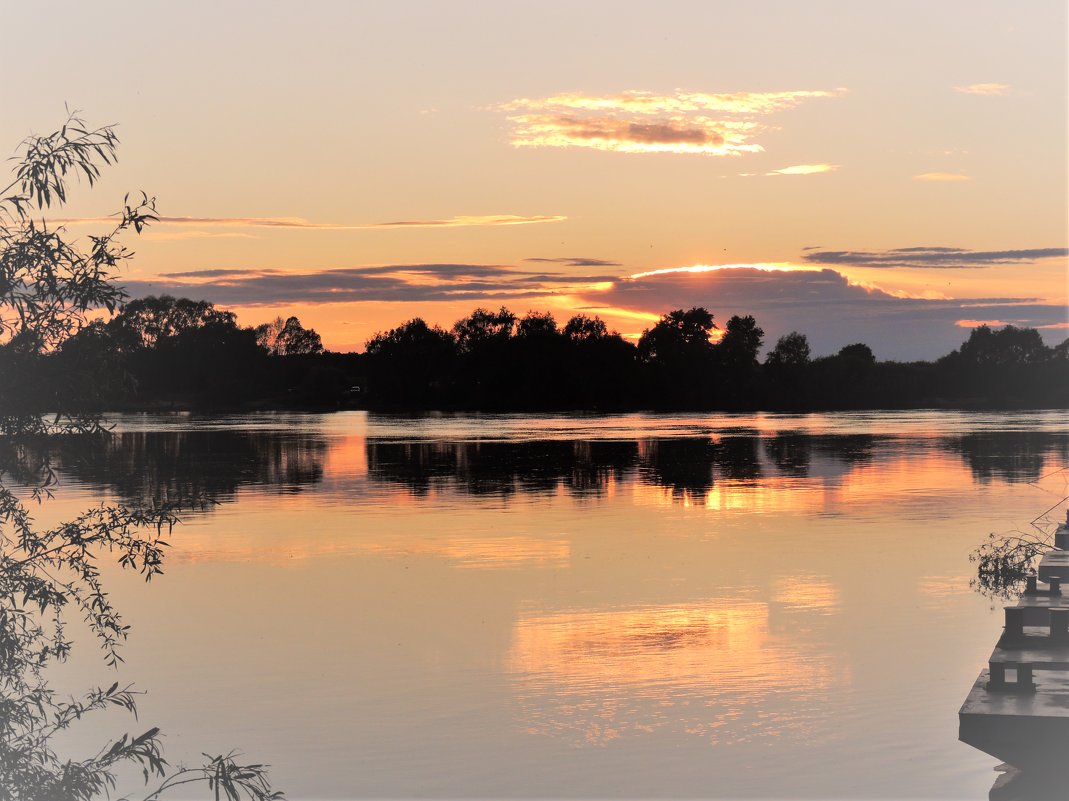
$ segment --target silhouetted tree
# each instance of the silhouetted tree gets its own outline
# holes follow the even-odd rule
[[[961,359],[964,364],[980,366],[999,366],[1043,363],[1050,358],[1050,351],[1043,342],[1038,331],[1031,328],[1020,328],[1010,325],[994,330],[985,324],[970,331],[969,339],[959,349]]]
[[[177,336],[187,331],[209,325],[218,324],[236,326],[236,316],[231,312],[216,309],[213,304],[203,300],[199,301],[165,295],[140,298],[130,301],[106,326],[112,337],[113,348],[152,348],[162,340]]]
[[[1064,361],[1059,366],[1057,350],[1046,347],[1036,329],[1006,326],[997,330],[983,325],[972,330],[967,341],[958,349],[938,360],[936,365],[938,382],[942,393],[974,398],[986,404],[993,403],[1002,406],[1028,406],[1047,405],[1064,406],[1069,400],[1069,371],[1064,369]]]
[[[466,407],[493,410],[510,408],[521,398],[515,390],[517,380],[522,374],[520,367],[512,359],[516,351],[509,346],[518,318],[504,306],[497,313],[480,308],[455,323],[452,330],[456,339],[459,355],[454,386],[460,403]]]
[[[689,310],[676,309],[663,316],[654,327],[643,332],[638,344],[638,356],[645,366],[646,396],[652,406],[681,406],[695,408],[707,405],[713,395],[715,363],[709,333],[715,327],[712,314],[704,308],[694,307]]]
[[[320,335],[313,329],[305,329],[295,315],[284,319],[277,316],[273,321],[259,325],[254,330],[257,343],[271,355],[284,356],[317,354],[323,351]]]
[[[857,343],[845,346],[836,354],[837,358],[851,364],[860,365],[873,365],[877,362],[875,356],[872,350],[868,345],[861,343]]]
[[[678,309],[665,314],[653,328],[645,330],[640,338],[638,347],[640,356],[644,361],[665,363],[678,362],[692,356],[699,356],[711,353],[710,332],[715,326],[712,313],[702,307],[693,307],[689,310]]]
[[[505,385],[501,391],[508,391],[507,407],[519,409],[553,409],[562,408],[568,392],[563,383],[568,343],[558,330],[553,314],[531,311],[517,322],[515,335],[503,355],[504,362],[499,366]]]
[[[569,319],[563,330],[563,334],[566,338],[575,343],[601,339],[609,335],[606,324],[598,317],[590,318],[581,314]]]
[[[521,338],[544,337],[555,337],[559,335],[555,320],[551,313],[541,313],[532,311],[519,321],[516,328],[516,337]]]
[[[775,346],[766,357],[759,387],[753,394],[763,401],[762,406],[772,409],[807,409],[811,403],[807,377],[811,371],[810,347],[806,335],[793,331],[779,338]]]
[[[775,368],[782,367],[791,367],[796,368],[804,366],[810,362],[811,351],[806,335],[793,331],[780,337],[775,346],[766,356],[765,365]]]
[[[636,347],[622,338],[618,332],[610,331],[600,318],[575,315],[566,324],[562,333],[567,344],[561,369],[562,408],[593,409],[617,409],[633,407],[641,397]]]
[[[378,333],[366,343],[369,376],[376,403],[400,406],[404,408],[436,408],[448,404],[448,383],[454,370],[457,353],[456,340],[452,334],[436,326],[430,327],[422,318],[415,318],[385,333]]]
[[[159,396],[196,398],[200,405],[232,404],[252,394],[259,378],[268,375],[265,355],[257,344],[253,329],[239,327],[231,320],[224,319],[188,329],[161,341],[155,350],[140,357],[142,380]]]
[[[748,370],[757,365],[757,357],[763,342],[764,331],[758,326],[754,317],[750,315],[742,317],[736,315],[729,319],[722,337],[717,345],[717,351],[724,365],[734,371]]]
[[[764,333],[751,315],[741,317],[736,315],[729,319],[722,337],[715,347],[715,357],[722,379],[718,394],[718,405],[722,408],[741,409],[753,404],[756,393],[755,372],[758,365],[757,357],[763,342]]]
[[[453,327],[453,333],[460,350],[464,352],[471,352],[490,342],[507,340],[512,334],[516,321],[516,316],[503,306],[495,313],[482,308],[475,309],[471,315],[456,322]]]

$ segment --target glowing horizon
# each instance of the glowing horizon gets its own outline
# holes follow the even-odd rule
[[[64,20],[81,35],[40,64],[30,37],[11,42],[7,106],[0,133],[10,152],[30,131],[47,132],[62,124],[66,101],[92,125],[119,123],[120,159],[93,188],[77,187],[54,221],[81,235],[111,224],[126,191],[143,189],[157,198],[161,221],[125,243],[138,254],[120,280],[134,295],[186,291],[235,312],[244,326],[295,314],[336,350],[358,349],[375,333],[417,316],[446,326],[478,306],[550,311],[561,320],[597,307],[626,335],[674,307],[706,304],[719,319],[753,313],[770,338],[802,328],[825,353],[853,340],[879,340],[887,356],[933,359],[960,343],[961,319],[998,319],[1038,328],[1055,345],[1069,305],[1065,248],[1069,243],[1066,10],[1054,5],[1018,10],[960,0],[880,15],[858,8],[829,27],[823,15],[788,5],[772,16],[740,4],[717,8],[686,0],[634,27],[626,13],[594,4],[571,10],[566,23],[547,5],[474,15],[466,23],[431,2],[367,7],[326,0],[313,16],[287,6],[259,16],[256,37],[228,35],[245,23],[236,9],[217,9],[214,28],[172,9],[146,9],[120,31],[86,7],[68,8]],[[370,265],[492,265],[503,271],[456,277],[332,281]],[[161,92],[137,94],[126,79],[148,65]],[[917,55],[908,71],[886,72],[902,41]],[[12,31],[37,24],[28,8],[12,8]],[[867,308],[846,287],[873,287]],[[953,316],[946,307],[955,302],[983,308]],[[850,316],[820,314],[849,300]],[[989,252],[1032,256],[990,259]]]

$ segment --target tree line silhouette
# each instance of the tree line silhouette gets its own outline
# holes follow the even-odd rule
[[[34,411],[50,411],[59,396],[85,409],[327,407],[350,405],[383,410],[565,411],[570,410],[774,410],[791,411],[914,407],[1063,408],[1069,405],[1069,340],[1048,348],[1035,328],[981,326],[972,330],[960,348],[933,362],[878,361],[868,344],[852,343],[831,356],[813,357],[806,335],[795,331],[780,337],[763,358],[764,332],[753,316],[732,316],[721,331],[707,308],[672,309],[633,343],[608,328],[600,318],[578,314],[559,327],[552,314],[532,311],[521,318],[502,306],[497,312],[479,308],[447,330],[416,318],[370,338],[363,354],[325,352],[318,334],[293,316],[250,328],[239,327],[233,313],[216,309],[210,302],[163,296],[133,300],[108,320],[97,320],[16,373],[9,349],[0,349],[0,368],[21,376],[17,393],[0,389],[0,409],[16,398]]]
[[[721,331],[706,308],[669,310],[633,344],[609,329],[600,318],[576,315],[559,328],[550,313],[530,312],[521,319],[504,307],[495,312],[479,309],[446,330],[416,318],[370,339],[360,365],[370,390],[367,401],[375,409],[477,409],[493,411],[617,410],[818,410],[936,406],[1063,407],[1069,404],[1069,339],[1052,349],[1044,344],[1037,329],[975,327],[960,348],[934,362],[880,362],[866,343],[849,344],[832,356],[813,358],[806,335],[795,331],[782,336],[761,360],[764,332],[753,316],[732,316]]]

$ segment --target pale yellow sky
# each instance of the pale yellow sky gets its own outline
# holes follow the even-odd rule
[[[59,125],[67,102],[94,124],[119,123],[122,162],[62,212],[73,234],[93,232],[91,219],[114,211],[126,190],[146,189],[167,219],[136,243],[137,258],[122,278],[133,293],[189,294],[235,309],[245,325],[294,312],[335,348],[360,348],[370,335],[417,315],[447,326],[479,305],[552,310],[561,322],[578,310],[597,311],[624,334],[635,334],[670,307],[705,304],[721,323],[733,314],[755,314],[770,340],[795,328],[808,334],[819,354],[862,339],[882,358],[938,357],[966,337],[966,321],[985,320],[1040,326],[1050,343],[1067,336],[1067,11],[1063,2],[852,3],[836,2],[503,4],[478,2],[149,5],[132,15],[123,3],[10,5],[0,39],[4,62],[0,140],[11,154],[23,136]],[[47,53],[34,35],[46,17],[52,34]],[[735,269],[662,272],[696,264]]]

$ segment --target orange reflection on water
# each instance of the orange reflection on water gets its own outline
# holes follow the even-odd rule
[[[828,613],[838,611],[840,600],[838,589],[827,580],[815,578],[785,578],[777,581],[775,587],[774,600],[792,609]]]
[[[416,540],[408,536],[392,542],[387,540],[360,543],[360,551],[391,556],[407,555],[441,557],[452,561],[457,568],[496,569],[526,567],[566,567],[571,558],[571,547],[569,541],[558,539],[548,539],[516,535],[500,537],[479,536],[475,537],[447,537]]]
[[[748,600],[716,599],[706,603],[532,615],[516,621],[506,667],[512,673],[524,731],[534,734],[562,736],[577,745],[595,744],[665,728],[720,743],[793,733],[814,736],[815,712],[831,691],[850,684],[849,670],[825,649],[770,632],[768,604]]]
[[[640,481],[632,483],[631,494],[635,505],[648,507],[673,505],[719,512],[812,514],[839,510],[852,505],[885,503],[889,509],[933,496],[934,489],[968,491],[974,486],[974,476],[958,456],[933,451],[901,456],[883,456],[872,462],[859,460],[822,475],[821,470],[828,467],[815,464],[810,466],[804,476],[776,474],[774,467],[762,463],[763,473],[753,478],[724,477],[713,466],[692,485],[672,486]]]
[[[758,484],[751,482],[720,482],[705,495],[703,506],[708,509],[719,511],[752,511],[757,512],[800,511],[813,507],[815,502],[820,500],[819,494],[797,491],[797,481],[785,479],[770,479]]]
[[[675,490],[656,485],[636,482],[631,486],[633,502],[638,506],[661,506],[680,505],[686,508],[699,508],[714,511],[749,512],[809,512],[822,510],[826,504],[824,492],[816,490],[811,486],[801,486],[797,479],[782,477],[768,477],[762,479],[760,484],[752,481],[725,480],[715,483],[708,491]]]
[[[368,472],[366,437],[357,435],[332,438],[326,457],[324,468],[324,475],[333,477],[344,476],[348,478],[365,477]]]
[[[343,518],[320,516],[318,528],[310,528],[308,521],[314,519],[315,509],[300,510],[308,505],[305,501],[289,498],[290,507],[285,515],[244,515],[237,526],[219,525],[215,520],[199,521],[199,525],[183,525],[176,529],[167,559],[176,563],[209,562],[256,562],[274,564],[289,564],[327,556],[380,556],[389,558],[424,557],[443,558],[456,568],[487,569],[565,567],[571,562],[571,542],[560,537],[533,536],[524,534],[500,535],[481,534],[468,536],[451,533],[401,531],[387,532],[356,528]],[[250,498],[245,505],[250,508],[258,506],[257,499]]]

